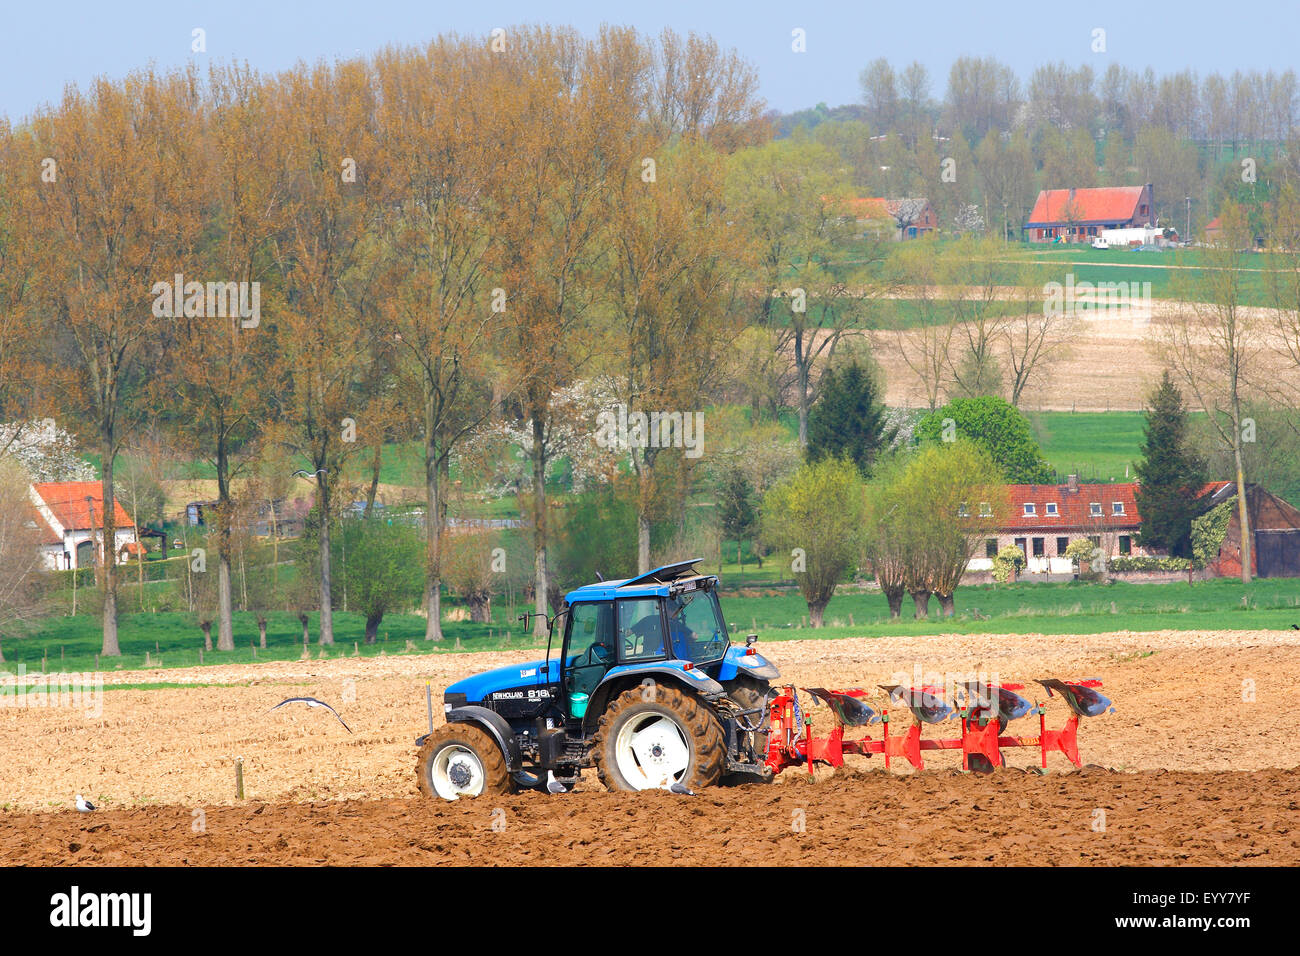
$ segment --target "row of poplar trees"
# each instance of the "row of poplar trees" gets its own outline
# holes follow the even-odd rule
[[[551,396],[599,353],[632,408],[694,409],[745,315],[735,302],[767,288],[753,244],[764,218],[735,208],[736,152],[760,147],[771,137],[750,67],[706,38],[608,28],[593,37],[537,26],[472,38],[442,37],[422,48],[388,49],[368,59],[304,65],[271,77],[238,65],[102,79],[0,132],[0,421],[32,420],[47,413],[74,429],[101,458],[106,541],[114,540],[115,461],[133,431],[148,421],[164,429],[179,447],[215,469],[217,499],[218,648],[231,649],[231,485],[265,448],[291,452],[316,481],[320,520],[320,641],[332,644],[329,531],[344,468],[355,453],[397,433],[418,435],[425,453],[427,638],[440,639],[440,543],[452,449],[490,414],[510,414],[530,426],[536,609],[544,612],[548,588],[546,475]],[[209,308],[158,308],[158,285],[179,282],[258,283],[259,314],[212,316]],[[117,655],[117,567],[104,561],[103,654]],[[633,453],[644,487],[641,527],[648,533],[660,449]],[[795,187],[773,174],[771,194]]]

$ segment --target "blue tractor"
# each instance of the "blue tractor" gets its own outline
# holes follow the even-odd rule
[[[697,559],[663,567],[630,579],[597,582],[567,593],[563,609],[548,621],[551,640],[562,627],[559,659],[552,659],[549,639],[546,660],[492,670],[452,684],[444,691],[445,724],[418,739],[417,781],[424,794],[447,799],[545,787],[553,781],[572,787],[582,769],[594,766],[602,783],[611,790],[695,789],[719,783],[767,781],[767,706],[779,670],[756,651],[754,634],[741,646],[733,645],[717,598],[717,577],[696,572]]]

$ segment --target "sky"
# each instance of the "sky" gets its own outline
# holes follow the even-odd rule
[[[56,5],[35,0],[0,0],[0,112],[16,122],[41,105],[57,101],[68,83],[83,87],[97,76],[119,77],[141,66],[176,67],[191,61],[245,61],[264,72],[274,72],[299,62],[367,54],[385,46],[417,44],[445,31],[487,37],[494,28],[542,21],[594,32],[602,22],[629,24],[651,34],[665,27],[711,34],[725,47],[732,47],[756,66],[767,105],[784,113],[824,102],[831,106],[859,101],[858,74],[869,61],[884,55],[897,67],[920,59],[935,80],[932,96],[942,97],[951,61],[961,55],[994,56],[1013,67],[1023,80],[1044,62],[1091,63],[1099,75],[1112,62],[1162,73],[1191,68],[1199,72],[1300,68],[1294,42],[1300,22],[1300,0],[1256,0],[1229,5],[1217,0],[1096,0],[1072,3],[983,0],[877,0],[793,2],[627,1],[487,0],[451,3],[440,0],[256,0],[70,0]],[[192,53],[192,30],[205,30],[206,52]],[[1096,29],[1105,30],[1105,53],[1092,50]],[[804,51],[795,52],[796,30],[803,30]]]

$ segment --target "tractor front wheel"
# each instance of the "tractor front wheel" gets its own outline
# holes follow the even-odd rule
[[[512,783],[504,755],[493,737],[483,729],[472,724],[454,723],[438,728],[426,739],[417,756],[417,778],[420,791],[427,796],[450,800],[487,794],[506,794],[512,791]]]
[[[601,782],[609,789],[627,791],[668,788],[675,784],[694,790],[714,784],[719,778],[725,765],[725,745],[722,727],[713,711],[695,696],[676,687],[655,684],[630,689],[614,699],[600,719],[592,748],[593,759]]]

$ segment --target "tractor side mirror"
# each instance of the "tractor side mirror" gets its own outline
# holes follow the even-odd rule
[[[745,646],[750,647],[754,645],[758,640],[758,635],[755,633],[746,636],[745,641]]]

